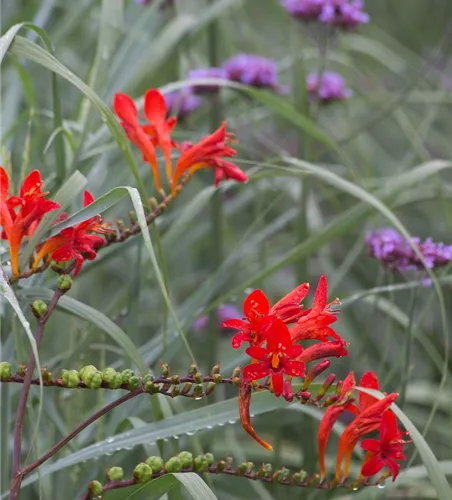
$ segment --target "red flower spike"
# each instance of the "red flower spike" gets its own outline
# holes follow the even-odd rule
[[[283,321],[275,317],[267,316],[261,327],[261,335],[268,340],[265,348],[254,346],[247,348],[246,353],[254,359],[260,362],[247,365],[243,370],[243,378],[245,381],[258,380],[271,374],[271,383],[275,394],[278,398],[283,392],[284,381],[283,374],[298,377],[305,377],[305,364],[294,360],[301,354],[303,350],[302,346],[292,344],[289,330]]]
[[[398,393],[391,393],[384,398],[367,407],[364,411],[360,412],[357,416],[347,427],[343,433],[339,441],[339,448],[337,457],[336,472],[336,480],[340,481],[341,477],[342,462],[345,460],[343,477],[348,477],[348,471],[353,451],[360,438],[369,433],[378,429],[381,423],[384,414],[398,397]]]
[[[331,310],[332,306],[335,306],[341,303],[337,299],[327,305],[327,283],[326,278],[323,274],[319,280],[314,299],[312,308],[305,311],[303,315],[291,329],[292,340],[295,342],[302,340],[307,340],[311,339],[326,342],[329,337],[345,344],[345,342],[329,325],[337,321],[336,312]]]
[[[383,467],[387,466],[391,473],[392,479],[394,482],[400,471],[400,467],[396,460],[407,460],[402,447],[412,441],[402,441],[403,433],[398,429],[396,417],[392,411],[388,410],[383,415],[380,427],[380,439],[364,439],[361,443],[361,448],[367,451],[365,459],[361,471],[361,475],[367,477],[378,474]]]
[[[201,140],[198,144],[192,145],[188,143],[181,148],[181,155],[177,161],[172,186],[172,193],[175,194],[177,184],[181,176],[187,171],[191,176],[198,170],[204,168],[213,168],[215,172],[215,180],[216,186],[223,178],[227,179],[231,178],[239,182],[246,182],[248,178],[244,172],[235,165],[222,159],[221,157],[230,157],[235,156],[237,152],[226,144],[232,140],[233,135],[226,132],[226,122],[224,122],[215,132]]]
[[[9,240],[12,271],[15,277],[19,275],[19,253],[21,242],[25,236],[31,237],[42,218],[47,213],[60,207],[58,204],[44,198],[48,193],[40,191],[43,184],[39,170],[33,170],[24,180],[20,190],[20,196],[9,196],[9,179],[7,174],[3,167],[0,167],[0,183],[1,187],[0,196],[0,223],[3,229],[1,238]]]
[[[102,219],[100,215],[97,215],[73,227],[65,228],[57,235],[48,239],[39,249],[33,265],[33,269],[37,268],[40,262],[45,256],[50,255],[52,259],[58,262],[64,262],[75,259],[76,263],[74,273],[74,277],[78,274],[85,259],[94,260],[97,255],[96,250],[104,244],[104,239],[98,235],[89,233],[107,234],[115,231],[102,224]],[[84,192],[84,208],[95,200],[88,191]]]
[[[336,404],[328,407],[321,421],[318,433],[319,463],[320,463],[321,477],[325,477],[326,473],[325,460],[325,454],[328,441],[331,431],[335,423],[343,412],[348,409],[352,402],[351,397],[355,389],[356,384],[353,372],[349,372],[343,383],[339,397]]]
[[[247,433],[256,441],[262,446],[268,450],[272,451],[272,446],[261,439],[257,435],[254,429],[251,424],[250,412],[251,396],[251,388],[250,384],[242,381],[240,384],[239,393],[239,414],[242,426]]]
[[[344,348],[344,344],[342,342],[332,341],[328,341],[326,342],[318,343],[311,346],[305,349],[302,353],[296,360],[306,363],[316,360],[329,357],[342,357],[348,355],[348,351]]]

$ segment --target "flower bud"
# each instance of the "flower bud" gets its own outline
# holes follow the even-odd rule
[[[152,382],[146,382],[144,385],[144,391],[149,393],[151,394],[155,394],[159,392],[160,388],[159,384],[156,384]]]
[[[211,466],[214,462],[215,461],[214,456],[212,453],[206,453],[204,456],[207,461],[208,465]]]
[[[203,378],[201,374],[201,373],[198,372],[193,376],[195,383],[200,384],[204,383],[203,382]]]
[[[119,467],[115,466],[110,468],[107,471],[107,476],[110,481],[120,481],[123,479],[124,475],[124,471],[122,467]]]
[[[143,378],[143,383],[144,385],[149,382],[153,382],[155,377],[151,374],[146,374]]]
[[[17,374],[21,377],[25,377],[27,370],[27,365],[24,363],[20,363],[18,367],[18,369]]]
[[[255,464],[252,462],[248,462],[247,467],[247,472],[249,475],[253,471]]]
[[[206,395],[210,395],[215,389],[216,385],[215,382],[209,382],[206,387],[205,393]]]
[[[313,367],[306,376],[302,390],[307,390],[312,381],[327,369],[329,368],[331,364],[331,360],[325,359],[327,360],[323,360]]]
[[[220,460],[217,464],[216,471],[219,472],[223,472],[225,468],[226,464],[226,462],[222,460]]]
[[[41,369],[41,373],[43,380],[44,383],[48,383],[50,382],[52,378],[52,374],[48,369],[47,367],[42,367]]]
[[[222,378],[221,374],[217,373],[219,374],[213,374],[212,377],[214,382],[217,383],[221,383],[222,379]]]
[[[173,375],[172,377],[171,375],[171,380],[173,384],[180,384],[180,377],[177,375]]]
[[[189,393],[192,388],[193,384],[190,382],[188,382],[183,385],[181,390],[181,394],[186,395]]]
[[[271,475],[272,475],[273,472],[272,465],[269,463],[265,464],[263,464],[262,468],[264,471],[264,475],[267,477]]]
[[[165,464],[165,470],[169,473],[175,473],[179,472],[182,468],[182,464],[180,459],[178,458],[180,457],[171,457]]]
[[[11,364],[5,361],[1,362],[0,363],[0,379],[2,380],[6,380],[10,378],[11,377],[12,369]]]
[[[133,475],[134,479],[139,483],[145,483],[149,482],[152,477],[153,473],[153,468],[152,470],[151,466],[146,463],[140,463],[134,468]]]
[[[194,363],[190,365],[189,370],[189,374],[190,376],[194,376],[198,371],[198,366]]]
[[[103,381],[105,381],[111,389],[118,389],[121,387],[122,383],[122,375],[112,368],[106,368],[102,373],[102,377]]]
[[[79,374],[76,370],[63,370],[62,373],[62,381],[65,387],[69,388],[73,388],[78,387],[80,383],[80,379]]]
[[[301,401],[301,402],[305,402],[310,400],[311,398],[311,393],[308,391],[302,391],[300,395]]]
[[[342,390],[343,382],[344,381],[338,381],[335,388],[335,393],[338,395],[340,395]]]
[[[232,377],[232,378],[236,378],[237,376],[239,379],[241,372],[241,368],[242,367],[238,366],[233,370]]]
[[[219,363],[217,364],[212,367],[211,372],[210,372],[212,376],[216,374],[220,374],[220,365]]]
[[[72,285],[72,279],[70,275],[68,274],[63,274],[58,277],[57,282],[57,286],[60,290],[65,291],[71,290],[70,289]]]
[[[190,452],[184,451],[179,453],[178,458],[180,459],[182,466],[182,468],[186,469],[187,468],[191,468],[193,465],[193,456]]]
[[[37,300],[33,301],[32,306],[31,305],[33,315],[37,318],[43,318],[47,312],[48,308],[47,304],[41,300]]]
[[[281,480],[283,480],[285,481],[289,478],[290,474],[290,470],[288,468],[284,467],[282,467],[281,471],[282,475]]]
[[[161,457],[156,456],[152,456],[148,458],[147,458],[145,462],[145,463],[151,467],[154,474],[159,472],[163,469],[164,465],[164,462]]]
[[[272,481],[275,483],[279,483],[282,480],[283,476],[283,471],[281,470],[276,470],[273,475],[272,477]]]
[[[102,375],[93,365],[89,365],[84,367],[79,371],[80,377],[87,387],[91,389],[98,389],[102,384]]]
[[[241,462],[237,467],[236,472],[238,476],[242,476],[247,472],[248,462]]]
[[[98,371],[96,367],[93,365],[89,365],[82,367],[79,371],[79,375],[82,380],[89,374],[95,373]]]
[[[132,391],[136,389],[140,386],[140,379],[136,376],[132,376],[134,377],[130,377],[128,381],[128,388],[131,392]]]
[[[161,363],[160,366],[160,370],[162,377],[168,378],[170,371],[169,365],[167,364]]]
[[[335,380],[337,375],[333,374],[329,374],[325,380],[316,397],[315,398],[317,401],[321,399],[326,393],[329,389]]]
[[[101,496],[103,492],[103,488],[102,484],[99,481],[95,480],[89,483],[88,487],[88,491],[91,498],[93,498]]]
[[[122,383],[125,384],[129,384],[130,377],[131,378],[136,376],[136,375],[134,371],[130,369],[126,369],[121,372],[122,379]]]
[[[194,460],[194,467],[197,472],[201,472],[205,471],[208,467],[208,463],[206,457],[203,455],[198,455]]]
[[[309,481],[309,485],[312,486],[316,485],[320,483],[320,475],[317,473],[312,475]]]
[[[170,395],[172,399],[173,398],[179,396],[180,392],[180,389],[178,385],[174,386],[172,390]]]
[[[203,385],[201,384],[199,384],[195,386],[192,394],[192,397],[197,400],[202,399],[203,395]]]

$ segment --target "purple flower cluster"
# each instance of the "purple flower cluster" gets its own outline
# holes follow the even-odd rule
[[[202,99],[198,96],[193,93],[190,88],[185,88],[179,91],[174,91],[169,93],[164,96],[169,115],[170,114],[176,115],[178,118],[183,119],[189,114],[193,111],[200,107],[202,103]]]
[[[352,91],[346,87],[345,79],[340,74],[326,70],[321,76],[319,86],[319,76],[317,72],[314,72],[308,75],[306,83],[309,96],[312,101],[318,100],[322,102],[329,102],[346,100],[352,96]]]
[[[225,304],[218,307],[216,311],[216,316],[218,327],[222,333],[231,333],[230,329],[226,328],[222,328],[221,326],[225,321],[242,317],[243,315],[242,313],[235,305]],[[209,319],[208,315],[203,315],[195,319],[192,325],[193,330],[197,333],[201,333],[205,331],[208,325]]]
[[[151,4],[153,0],[134,0],[136,4],[147,5]],[[174,0],[166,0],[165,4],[168,5],[173,4]]]
[[[282,0],[282,5],[292,16],[305,21],[316,20],[328,24],[344,28],[354,28],[358,25],[368,23],[370,18],[368,14],[363,12],[364,4],[362,0]]]
[[[416,270],[421,271],[425,268],[412,248],[402,235],[392,228],[383,228],[372,231],[368,234],[366,240],[370,255],[378,259],[390,270],[399,272]],[[432,269],[442,266],[452,261],[452,245],[446,245],[442,242],[434,243],[431,238],[427,238],[423,243],[419,237],[413,237],[411,241],[415,244],[423,256],[427,268]]]

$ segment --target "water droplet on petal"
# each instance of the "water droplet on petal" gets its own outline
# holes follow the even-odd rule
[[[380,483],[376,486],[380,489],[384,489],[386,485],[385,484],[384,480],[383,482]]]

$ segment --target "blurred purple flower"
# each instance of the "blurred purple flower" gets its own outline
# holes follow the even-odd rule
[[[226,71],[230,80],[239,82],[248,85],[258,87],[267,87],[279,92],[284,92],[284,88],[278,84],[277,67],[275,61],[253,54],[247,54],[243,53],[234,56],[224,62],[222,66]]]
[[[187,74],[187,78],[189,79],[215,78],[222,79],[229,79],[229,75],[225,69],[221,67],[211,67],[209,68],[202,68],[190,70]],[[192,88],[194,93],[215,93],[219,91],[220,87],[214,84],[201,84],[195,85]]]
[[[230,319],[243,318],[243,313],[235,305],[229,304],[225,304],[218,307],[216,311],[216,316],[218,328],[222,333],[226,334],[234,332],[235,330],[221,327],[222,323]],[[202,315],[195,319],[192,325],[193,330],[197,333],[202,333],[207,329],[208,325],[209,319],[208,315]]]
[[[363,12],[364,4],[363,0],[325,0],[322,10],[319,16],[319,21],[329,24],[345,28],[354,28],[360,24],[369,23],[370,17],[367,13]]]
[[[307,89],[310,99],[313,100],[318,99],[323,102],[341,101],[350,98],[354,92],[347,88],[344,78],[340,74],[326,70],[321,76],[320,87],[318,81],[318,73],[314,72],[308,75],[307,80]]]
[[[175,114],[178,118],[182,119],[184,118],[193,111],[200,107],[202,103],[202,99],[194,94],[189,88],[184,88],[179,91],[174,91],[169,93],[164,96],[169,114]]]
[[[410,245],[401,234],[392,228],[383,228],[372,231],[368,234],[366,240],[368,248],[369,254],[379,260],[389,269],[396,272],[409,271],[420,271],[424,270],[424,266]],[[419,237],[412,237],[412,241],[423,255],[427,268],[432,269],[442,266],[452,261],[452,245],[446,245],[442,242],[434,243],[431,238],[427,238],[423,243]]]
[[[147,5],[151,4],[153,0],[134,0],[136,4]],[[162,6],[174,4],[174,0],[166,0],[163,4]]]
[[[325,0],[282,0],[281,3],[282,5],[292,16],[302,20],[314,20],[318,18],[322,11],[322,9],[325,3]]]

